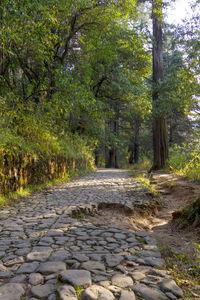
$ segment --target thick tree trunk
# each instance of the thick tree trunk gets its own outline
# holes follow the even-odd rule
[[[154,117],[153,122],[153,146],[154,154],[153,169],[156,170],[161,169],[165,167],[168,156],[168,152],[167,135],[167,131],[165,118],[161,117]]]
[[[152,169],[161,169],[165,167],[168,156],[167,128],[166,123],[165,117],[159,109],[159,101],[161,101],[159,98],[160,91],[159,90],[159,84],[163,79],[163,52],[162,29],[162,17],[161,19],[162,11],[162,2],[159,0],[152,0],[153,22],[153,39],[154,37],[153,44],[153,91],[152,95],[153,101],[153,148],[154,156],[153,165]]]

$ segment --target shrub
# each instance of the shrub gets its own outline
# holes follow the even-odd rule
[[[13,127],[6,126],[3,122],[0,125],[0,194],[7,195],[12,192],[25,188],[28,184],[41,184],[46,181],[58,178],[64,178],[70,173],[76,173],[82,170],[90,170],[94,168],[92,150],[87,141],[77,135],[56,135],[52,130],[50,126],[48,127],[44,120],[31,115],[22,117],[20,125]]]
[[[186,176],[191,179],[195,181],[200,181],[200,144],[197,140],[192,143],[185,144],[181,146],[174,146],[170,151],[169,167],[171,171],[171,172]]]

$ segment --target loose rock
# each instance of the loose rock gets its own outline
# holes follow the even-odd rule
[[[173,294],[179,298],[183,297],[183,293],[182,289],[178,287],[175,281],[171,279],[167,279],[163,280],[160,284],[160,287],[162,291],[167,292],[169,292]]]

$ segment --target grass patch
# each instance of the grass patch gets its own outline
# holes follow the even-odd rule
[[[179,212],[180,216],[175,220],[178,225],[180,224],[181,225],[187,226],[192,225],[195,227],[200,226],[200,196],[195,202],[189,205],[183,209],[183,210]]]
[[[153,196],[157,197],[158,195],[159,197],[159,192],[152,186],[149,179],[141,176],[137,177],[136,176],[136,180],[142,184],[142,186],[143,186],[149,190]]]
[[[9,203],[9,198],[4,196],[0,196],[0,207],[2,207]]]
[[[177,182],[173,180],[171,181],[167,181],[162,184],[163,186],[168,188],[171,189],[176,186],[177,186]]]
[[[84,288],[80,285],[79,285],[75,287],[75,290],[78,298],[79,300],[84,290]]]
[[[196,286],[200,284],[200,265],[199,256],[198,252],[200,248],[200,245],[194,245],[192,246],[196,249],[195,253],[196,252],[193,257],[183,253],[179,253],[179,254],[173,252],[171,248],[167,246],[159,245],[159,247],[162,257],[165,259],[166,267],[170,274],[176,282],[184,291],[185,300],[188,297],[193,297],[198,294],[197,293]],[[198,246],[199,248],[196,247]]]
[[[149,158],[145,157],[143,158],[136,164],[132,165],[128,165],[126,168],[132,175],[132,176],[136,177],[141,175],[145,173],[147,173],[148,169],[149,171],[152,165],[152,161]]]
[[[170,154],[168,162],[170,172],[181,176],[185,176],[189,178],[189,179],[193,181],[200,182],[200,160],[199,145],[187,144],[189,145],[176,146],[176,145],[171,149],[170,150]]]
[[[83,219],[85,216],[85,214],[81,211],[73,211],[71,215],[71,218],[79,219]]]
[[[149,158],[145,157],[141,159],[138,163],[133,166],[134,169],[139,170],[149,170],[151,168],[152,164],[152,162]]]

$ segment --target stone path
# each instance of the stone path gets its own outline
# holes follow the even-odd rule
[[[169,278],[155,241],[147,232],[134,232],[109,225],[110,224],[95,225],[90,222],[84,214],[95,213],[100,207],[117,205],[131,211],[137,207],[151,205],[152,198],[146,196],[144,189],[131,179],[125,170],[102,169],[97,172],[67,183],[62,184],[37,194],[21,201],[12,207],[1,209],[0,220],[0,300],[37,299],[60,300],[110,300],[114,299],[125,300],[143,299],[152,300],[177,299],[183,296],[182,290]]]

